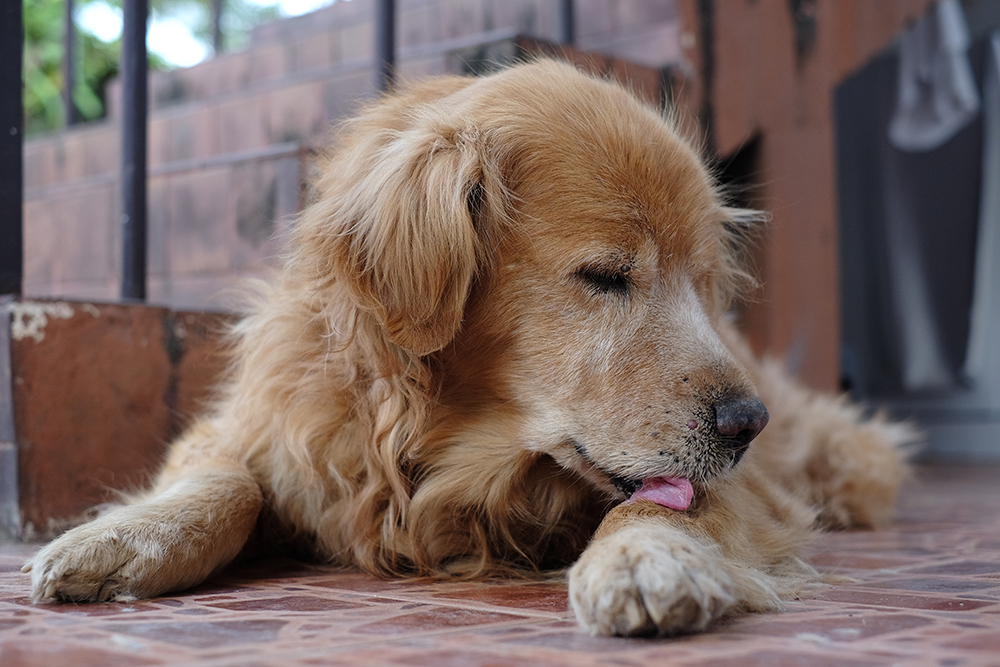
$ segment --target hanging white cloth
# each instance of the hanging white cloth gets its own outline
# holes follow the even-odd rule
[[[971,308],[969,340],[964,371],[974,388],[995,393],[1000,399],[1000,31],[993,34],[988,44],[983,87],[983,166],[972,304]]]
[[[971,39],[959,0],[941,0],[932,11],[903,34],[901,42],[897,105],[889,130],[890,141],[898,149],[906,151],[926,151],[941,146],[972,120],[978,112],[980,103],[973,73],[967,57]]]
[[[904,33],[901,40],[896,109],[888,129],[889,142],[895,149],[909,153],[930,151],[941,147],[978,116],[981,101],[967,54],[971,43],[962,8],[957,0],[941,0],[934,9]],[[928,274],[921,260],[918,236],[920,231],[913,222],[919,218],[913,207],[918,198],[908,190],[914,186],[896,169],[889,169],[886,175],[888,190],[892,195],[887,198],[885,213],[887,244],[887,260],[892,277],[891,285],[899,332],[902,385],[908,391],[945,390],[953,388],[957,379],[947,356],[940,328],[943,324],[934,312]]]

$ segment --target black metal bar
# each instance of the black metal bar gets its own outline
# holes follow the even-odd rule
[[[73,96],[76,79],[76,32],[75,21],[73,17],[74,7],[74,0],[64,0],[64,26],[65,30],[64,41],[63,80],[63,98],[65,113],[65,122],[67,126],[75,124],[79,119]]]
[[[212,33],[214,54],[219,56],[223,51],[223,35],[221,26],[223,9],[223,0],[212,0]]]
[[[573,0],[560,0],[559,7],[559,39],[562,44],[572,46],[575,41],[575,27],[574,4]]]
[[[145,38],[148,12],[148,0],[125,0],[122,53],[121,58],[122,84],[122,167],[123,255],[121,293],[123,299],[145,300],[146,296],[147,192],[146,172],[147,134],[147,84],[148,64]]]
[[[22,1],[0,2],[0,293],[20,294],[22,290],[23,270],[23,164],[22,160],[24,117],[22,94],[23,22]]]
[[[375,5],[374,25],[375,39],[375,86],[381,92],[386,92],[391,89],[395,81],[395,0],[376,0]]]
[[[701,108],[699,113],[701,128],[704,138],[704,148],[710,156],[716,157],[717,148],[714,132],[714,86],[716,65],[715,60],[715,34],[714,30],[715,0],[697,0],[699,19],[701,56],[702,58],[701,75],[703,91]]]
[[[11,314],[10,307],[17,297],[0,295],[0,542],[20,540],[21,536],[20,495],[17,435],[14,423],[13,389],[11,359]],[[0,18],[8,19],[6,12],[0,11]]]

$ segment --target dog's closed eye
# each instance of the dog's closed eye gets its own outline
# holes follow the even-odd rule
[[[601,294],[617,294],[623,296],[627,296],[633,284],[629,274],[632,269],[631,264],[623,264],[619,266],[584,266],[577,271],[576,275],[595,291]]]

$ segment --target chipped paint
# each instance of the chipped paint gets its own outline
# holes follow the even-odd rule
[[[11,313],[11,336],[16,342],[30,337],[37,342],[42,342],[45,338],[45,330],[50,318],[59,319],[71,319],[75,313],[74,309],[66,302],[28,302],[14,302],[6,306],[6,310]]]

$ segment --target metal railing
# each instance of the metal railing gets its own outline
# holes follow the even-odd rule
[[[374,25],[375,47],[375,65],[374,69],[376,90],[383,92],[390,90],[395,80],[395,0],[376,0],[375,4]]]
[[[23,271],[23,134],[22,69],[24,33],[21,1],[0,3],[0,294],[20,294],[22,289]]]
[[[148,0],[125,0],[121,63],[122,81],[122,216],[123,244],[121,294],[122,299],[145,300],[147,283],[147,113],[148,65],[146,43]]]
[[[122,219],[123,243],[121,293],[122,299],[145,300],[147,280],[147,159],[148,73],[146,42],[148,0],[124,0],[124,19],[121,61],[122,91]],[[16,0],[0,6],[0,294],[21,294],[23,283],[23,116],[22,87],[23,27],[22,2]],[[383,92],[390,90],[395,80],[396,0],[373,0],[375,48],[374,76],[376,89]],[[72,4],[68,2],[66,25],[67,62],[64,69],[70,84],[64,94],[68,123],[73,121],[72,82],[73,78],[72,47],[74,32],[71,16]],[[571,45],[574,40],[574,0],[559,0],[559,33],[562,43]],[[216,30],[213,39],[217,51],[222,43],[217,28],[220,2],[214,0]]]

